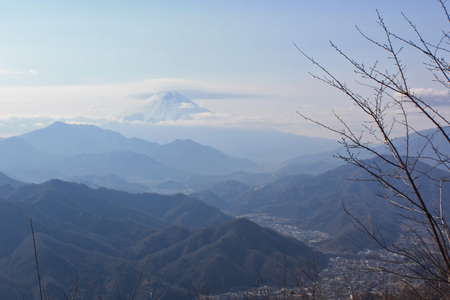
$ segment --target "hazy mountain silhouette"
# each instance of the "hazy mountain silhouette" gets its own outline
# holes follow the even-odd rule
[[[279,164],[287,160],[297,156],[327,151],[331,151],[337,148],[339,145],[335,140],[294,134],[271,129],[259,128],[238,128],[229,126],[225,127],[174,125],[142,126],[138,124],[123,123],[119,124],[111,124],[112,127],[121,132],[126,132],[133,135],[138,135],[147,139],[164,143],[178,139],[190,139],[204,145],[208,145],[230,155],[249,159],[258,163],[269,164]]]
[[[272,173],[268,172],[264,173],[240,172],[235,172],[227,174],[219,175],[198,175],[189,177],[187,183],[193,190],[197,192],[206,190],[217,184],[221,184],[225,182],[232,181],[236,181],[251,186],[257,186],[270,183],[274,181],[277,177]]]
[[[244,193],[249,192],[253,189],[251,186],[235,180],[226,180],[215,184],[205,190],[194,193],[191,195],[194,197],[201,200],[210,205],[217,207],[226,212],[230,210],[232,211],[238,204],[236,203]]]
[[[26,170],[40,169],[44,168],[46,163],[56,160],[56,157],[38,150],[21,138],[17,137],[8,138],[0,140],[0,169],[5,170],[13,169],[18,170]]]
[[[191,140],[176,140],[177,141],[161,146],[151,154],[154,159],[174,168],[192,173],[205,174],[224,174],[240,170],[250,169],[255,167],[255,164],[246,159],[239,159],[230,157],[219,151],[211,147],[201,145]]]
[[[432,145],[442,153],[448,156],[450,155],[450,148],[446,139],[437,129],[431,129],[410,133],[409,140],[408,154],[406,144],[408,140],[404,137],[399,137],[394,139],[394,143],[398,148],[400,155],[415,157],[419,155],[423,156],[422,162],[433,165],[435,162],[431,158],[437,158]],[[284,176],[300,174],[309,174],[316,175],[332,169],[345,163],[333,155],[340,154],[346,155],[344,148],[337,148],[333,151],[316,153],[315,154],[301,155],[290,159],[284,162],[276,173],[279,176]],[[361,159],[374,157],[372,153],[366,153],[362,152],[360,157]],[[383,153],[387,153],[385,146],[374,146],[375,149]],[[450,135],[450,125],[443,129]]]
[[[66,179],[71,177],[104,176],[116,175],[134,183],[173,180],[179,180],[186,181],[188,177],[198,174],[224,174],[256,167],[253,163],[248,160],[231,157],[213,148],[188,140],[180,140],[164,145],[150,142],[140,139],[125,137],[118,133],[90,125],[76,125],[57,122],[47,127],[19,136],[0,140],[0,170],[26,181],[40,182],[54,178]],[[120,188],[120,185],[112,187]]]
[[[81,154],[86,154],[112,152],[125,152],[129,151],[139,153],[150,153],[157,148],[159,144],[135,138],[127,138],[120,134],[110,130],[100,128],[93,125],[68,124],[61,122],[56,122],[49,126],[25,134],[19,137],[38,150],[50,154],[55,154],[69,156]]]
[[[415,157],[419,156],[424,157],[420,160],[431,165],[435,165],[437,163],[433,159],[439,159],[446,156],[449,157],[450,155],[450,149],[448,140],[444,137],[438,129],[429,129],[411,133],[409,139],[409,145],[407,148],[407,139],[404,137],[394,139],[394,143],[398,148],[402,156],[410,155],[407,156]],[[442,128],[448,134],[446,135],[450,135],[450,126]],[[436,149],[441,153],[439,158],[436,154],[435,149]]]
[[[111,175],[93,175],[79,176],[69,177],[68,179],[72,182],[84,184],[92,188],[98,188],[102,187],[112,189],[133,193],[140,193],[149,192],[149,187],[145,185],[137,183],[130,182],[119,176],[109,174]]]
[[[68,176],[85,176],[89,175],[106,176],[111,174],[118,175],[125,178],[136,179],[152,179],[181,178],[185,173],[169,167],[153,159],[146,155],[133,152],[107,152],[109,153],[89,154],[83,154],[69,157],[59,161],[55,168]]]
[[[344,162],[332,156],[337,153],[337,149],[335,152],[326,152],[314,154],[304,155],[298,156],[288,160],[281,164],[280,168],[276,172],[277,176],[280,177],[301,174],[307,174],[316,175],[338,167],[340,165],[344,164]]]
[[[9,186],[12,188],[17,188],[22,186],[26,184],[25,183],[11,178],[2,173],[0,173],[0,187],[3,186]]]

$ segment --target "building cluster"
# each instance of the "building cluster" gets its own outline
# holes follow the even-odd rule
[[[302,282],[302,287],[288,288],[259,287],[260,288],[214,296],[210,300],[253,299],[318,299],[343,300],[359,298],[363,295],[384,295],[398,290],[398,279],[393,275],[379,270],[388,269],[396,273],[404,273],[405,265],[401,263],[400,257],[383,250],[366,250],[356,254],[336,255],[330,254],[331,258],[327,267],[317,274],[317,280],[313,282]],[[282,234],[293,237],[314,247],[319,243],[331,237],[325,232],[306,230],[292,220],[263,214],[250,214],[241,217],[245,217],[264,227],[270,228]]]

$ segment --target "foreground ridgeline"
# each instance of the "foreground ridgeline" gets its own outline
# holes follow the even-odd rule
[[[61,299],[75,290],[81,299],[93,299],[98,296],[110,299],[120,294],[127,295],[135,294],[136,299],[148,299],[149,294],[163,293],[167,299],[189,299],[194,291],[201,293],[219,293],[234,289],[243,289],[262,284],[280,285],[295,285],[299,269],[319,269],[325,266],[327,259],[301,242],[281,235],[245,219],[233,219],[216,209],[192,198],[182,195],[164,196],[156,194],[132,194],[104,189],[91,189],[84,185],[54,180],[40,184],[24,184],[2,176],[0,183],[2,192],[0,204],[0,298],[13,300],[18,294],[30,300],[37,296],[39,286],[35,277],[35,262],[29,218],[33,218],[42,281],[49,299]]]

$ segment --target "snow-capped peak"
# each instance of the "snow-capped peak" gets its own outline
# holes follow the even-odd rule
[[[128,120],[135,120],[152,122],[156,122],[172,120],[185,120],[192,119],[193,115],[210,111],[200,106],[186,97],[177,92],[171,91],[169,92],[163,92],[154,94],[143,103],[136,113],[135,113],[125,118]]]

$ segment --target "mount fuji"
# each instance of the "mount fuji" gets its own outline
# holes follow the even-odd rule
[[[171,92],[163,92],[155,94],[148,98],[143,105],[139,108],[139,112],[133,114],[126,117],[125,120],[138,121],[155,122],[155,123],[163,121],[180,120],[187,120],[192,119],[195,114],[209,112],[209,110],[200,106],[178,92]]]

